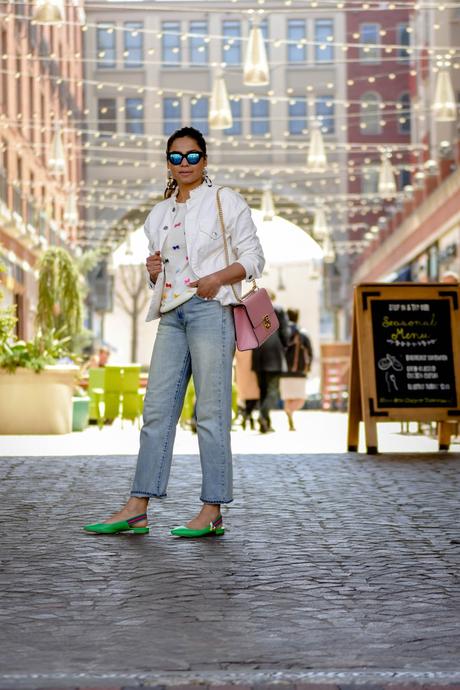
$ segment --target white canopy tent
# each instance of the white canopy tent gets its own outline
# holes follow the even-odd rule
[[[252,215],[264,252],[268,266],[276,266],[299,265],[318,262],[322,260],[323,254],[321,248],[313,238],[288,220],[277,215],[270,221],[264,221],[262,212],[256,209],[251,209]],[[139,265],[144,264],[147,256],[147,241],[142,226],[129,236],[125,242],[116,249],[113,255],[113,263],[115,268],[121,265]]]

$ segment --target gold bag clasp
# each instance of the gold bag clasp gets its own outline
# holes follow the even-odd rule
[[[268,329],[271,327],[271,321],[269,315],[266,315],[263,319],[263,323],[265,328]]]

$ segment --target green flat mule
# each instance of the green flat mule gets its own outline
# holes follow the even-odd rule
[[[140,515],[132,517],[125,521],[121,521],[112,523],[97,523],[84,526],[83,529],[89,532],[101,534],[115,534],[128,531],[137,534],[149,534],[149,527],[136,527],[135,525],[139,522],[147,518],[147,514],[145,513]]]
[[[208,526],[202,529],[192,529],[183,525],[176,527],[171,530],[171,535],[179,537],[192,538],[196,538],[208,536],[220,536],[224,534],[225,530],[223,523],[222,516],[219,516],[214,522],[210,522]]]

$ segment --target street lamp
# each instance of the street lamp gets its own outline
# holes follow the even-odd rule
[[[56,174],[64,173],[66,164],[61,130],[59,126],[57,126],[54,133],[51,145],[51,152],[48,160],[48,164],[50,167],[52,172]]]
[[[432,107],[436,122],[449,122],[456,121],[457,117],[457,106],[453,87],[449,71],[444,68],[439,71],[437,76],[434,99]]]
[[[220,130],[231,128],[233,124],[233,120],[225,81],[222,75],[218,75],[214,81],[209,110],[209,127]]]
[[[39,24],[58,24],[64,22],[64,12],[61,0],[36,0],[32,16],[32,20]]]
[[[260,86],[269,84],[269,70],[264,40],[261,29],[257,26],[253,26],[250,31],[244,64],[243,77],[243,83],[248,86]]]

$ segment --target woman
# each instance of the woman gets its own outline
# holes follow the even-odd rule
[[[286,349],[286,357],[288,368],[288,373],[284,374],[280,381],[280,391],[288,421],[290,431],[295,431],[295,428],[293,416],[295,411],[302,409],[306,399],[306,379],[310,369],[313,357],[313,353],[310,340],[304,331],[298,328],[299,311],[296,309],[287,309],[287,315],[289,320],[290,334],[288,345]]]
[[[169,138],[166,149],[168,181],[164,200],[155,206],[144,223],[150,254],[146,262],[153,294],[146,321],[161,318],[152,356],[144,407],[144,424],[141,431],[139,455],[130,498],[124,506],[104,523],[85,526],[86,531],[102,533],[129,532],[148,533],[147,508],[150,497],[161,498],[166,495],[176,429],[189,379],[193,375],[197,399],[197,427],[202,471],[201,510],[188,524],[172,529],[173,536],[197,537],[224,534],[220,505],[232,502],[232,462],[230,442],[232,378],[232,363],[235,346],[234,326],[231,303],[235,302],[231,286],[241,295],[241,281],[260,277],[264,264],[264,257],[248,205],[240,195],[225,187],[220,193],[229,247],[234,261],[227,267],[216,202],[217,189],[206,174],[207,155],[206,143],[201,133],[193,128],[184,126]]]
[[[237,350],[235,354],[235,381],[242,417],[242,428],[245,429],[248,422],[252,431],[254,428],[254,420],[252,414],[259,402],[260,394],[257,377],[255,373],[252,369],[252,350],[240,351]]]

